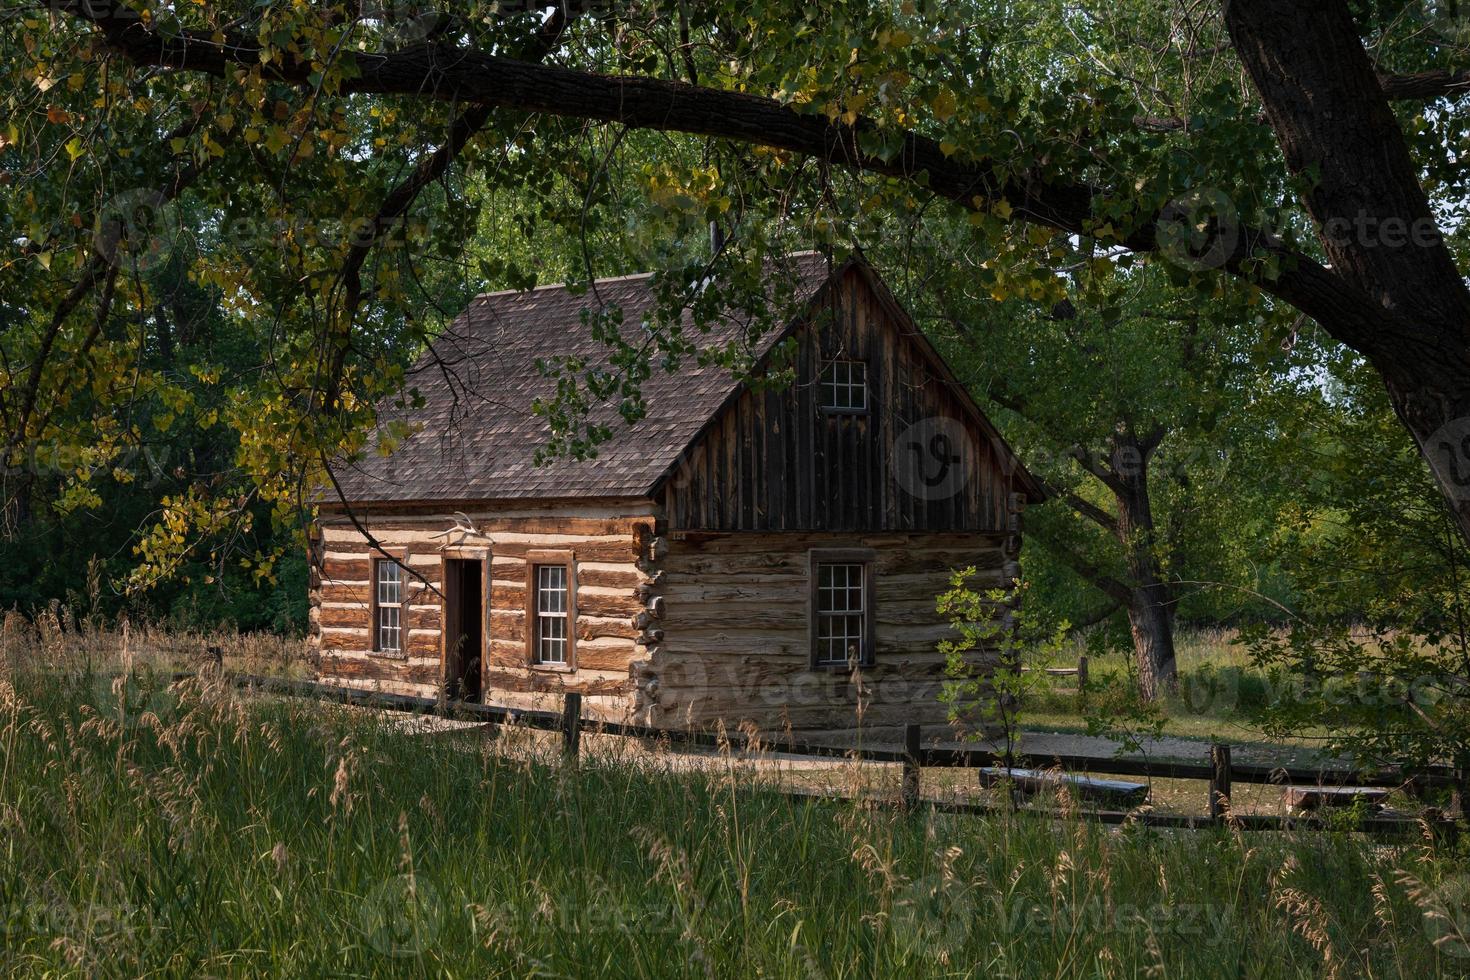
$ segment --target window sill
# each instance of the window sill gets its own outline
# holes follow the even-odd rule
[[[869,669],[875,667],[875,661],[869,660],[864,660],[856,663],[844,662],[821,662],[811,664],[809,669],[816,672],[835,673],[851,673],[856,671]]]
[[[382,650],[370,650],[369,655],[377,659],[399,661],[406,661],[410,658],[408,652],[403,650],[390,651]]]
[[[539,663],[530,663],[529,668],[534,671],[548,673],[567,674],[575,672],[575,666],[571,664]]]

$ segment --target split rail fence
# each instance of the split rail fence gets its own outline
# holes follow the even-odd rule
[[[1457,787],[1454,771],[1444,767],[1408,774],[1397,769],[1359,770],[1246,764],[1232,761],[1230,745],[1211,744],[1206,761],[1196,762],[1063,754],[1003,756],[988,749],[923,746],[918,725],[906,726],[903,749],[821,744],[781,738],[751,738],[739,732],[720,735],[702,731],[660,728],[582,718],[582,695],[566,693],[561,712],[441,700],[252,675],[228,674],[226,679],[237,687],[255,692],[306,698],[371,708],[561,733],[564,754],[574,760],[579,756],[582,732],[723,750],[898,764],[902,766],[901,795],[897,801],[873,798],[871,802],[957,813],[996,813],[1003,808],[988,802],[922,798],[922,769],[995,768],[1040,770],[1199,781],[1207,783],[1206,814],[1198,815],[1132,810],[1068,810],[1066,815],[1113,824],[1130,823],[1186,829],[1226,826],[1242,830],[1341,829],[1378,834],[1430,832],[1448,837],[1455,834],[1456,822],[1440,817],[1364,816],[1352,822],[1328,820],[1315,816],[1231,813],[1228,803],[1234,783],[1267,784],[1284,787],[1351,787],[1422,790]],[[842,800],[848,797],[787,790],[788,795]],[[1024,812],[1062,817],[1060,810],[1028,807]]]

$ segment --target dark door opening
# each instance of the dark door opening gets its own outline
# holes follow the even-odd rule
[[[482,701],[481,658],[483,646],[483,616],[482,561],[452,559],[445,562],[445,680],[446,694],[450,699],[477,702]]]

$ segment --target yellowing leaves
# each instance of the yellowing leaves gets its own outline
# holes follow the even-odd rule
[[[901,48],[906,47],[913,42],[913,35],[904,29],[882,29],[877,36],[877,40],[880,47],[887,48]]]
[[[955,95],[950,90],[946,89],[941,91],[931,99],[929,105],[936,118],[943,122],[947,122],[954,117],[958,107]]]

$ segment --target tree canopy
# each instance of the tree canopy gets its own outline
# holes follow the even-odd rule
[[[1139,377],[1113,392],[1172,430],[1202,426],[1245,390],[1239,360],[1313,330],[1362,357],[1450,503],[1462,533],[1470,526],[1467,327],[1463,89],[1470,81],[1470,31],[1457,5],[1432,0],[1191,4],[1022,2],[546,4],[245,0],[30,0],[0,14],[0,196],[6,255],[0,266],[0,384],[7,528],[18,534],[37,512],[75,514],[136,477],[139,454],[163,444],[206,442],[221,457],[174,480],[152,483],[132,584],[174,576],[188,559],[249,560],[251,574],[273,575],[271,542],[238,545],[267,524],[290,525],[330,460],[363,445],[374,402],[401,389],[406,363],[475,290],[658,268],[671,314],[713,263],[734,292],[753,288],[765,257],[795,247],[870,248],[909,290],[1000,304],[984,317],[964,310],[967,330],[1003,314],[1030,331],[1008,342],[1025,387],[1066,338],[1060,303],[1132,354]],[[637,415],[639,377],[677,364],[687,348],[665,317],[648,347],[617,352],[617,376],[572,378]],[[1171,359],[1182,334],[1151,338],[1148,319],[1109,300],[1146,282],[1161,309],[1207,323],[1198,370]],[[596,451],[571,396],[555,409],[557,451]],[[1097,355],[1077,345],[1063,371],[1096,371]],[[715,220],[729,241],[714,255],[704,231]],[[1080,418],[1096,424],[1118,407],[1096,403]],[[1180,381],[1150,389],[1149,373]]]

